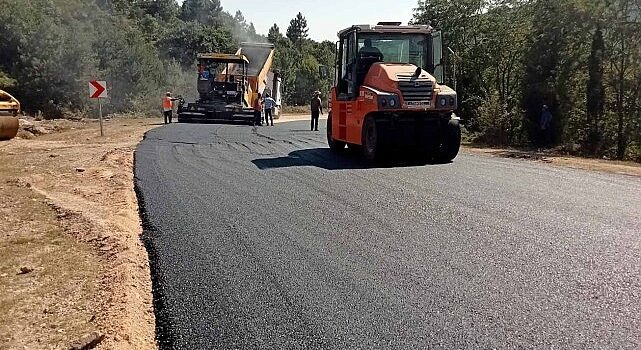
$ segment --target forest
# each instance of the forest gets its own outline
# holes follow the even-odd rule
[[[469,141],[490,145],[536,147],[541,110],[545,104],[552,114],[552,145],[574,154],[641,161],[641,0],[423,0],[417,2],[412,23],[429,24],[443,32],[448,54],[446,60],[451,85],[456,85],[460,103],[457,114],[463,119]],[[326,97],[333,80],[320,78],[318,66],[334,66],[335,43],[328,41],[318,42],[309,38],[306,16],[299,12],[284,29],[275,24],[265,33],[257,33],[253,23],[240,12],[228,13],[217,0],[185,0],[180,4],[175,0],[0,0],[0,89],[8,90],[21,100],[27,113],[39,113],[48,118],[63,117],[70,113],[87,113],[96,105],[86,97],[88,80],[100,78],[110,83],[109,113],[158,113],[160,96],[167,90],[189,97],[194,95],[195,55],[200,52],[235,52],[240,42],[270,42],[276,45],[275,68],[283,78],[283,103],[288,106],[307,105],[312,90],[322,90]]]
[[[443,31],[445,41],[455,54],[448,56],[449,70],[456,66],[457,90],[462,105],[457,113],[462,117],[473,141],[494,145],[535,146],[542,106],[548,106],[552,115],[552,143],[571,153],[617,159],[641,160],[641,0],[427,0],[420,1],[415,11],[413,22],[429,24]]]

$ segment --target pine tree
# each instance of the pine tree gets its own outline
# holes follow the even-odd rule
[[[268,38],[269,42],[276,44],[280,42],[280,41],[283,37],[277,24],[274,24],[269,30],[268,34]]]
[[[286,36],[295,44],[299,44],[308,37],[308,31],[307,22],[304,16],[299,12],[294,19],[291,20],[288,28],[286,32]]]
[[[172,18],[177,16],[179,11],[178,5],[175,0],[151,0],[146,5],[146,13],[152,16],[152,17],[160,19],[164,21],[168,21]]]
[[[181,18],[185,21],[193,21],[208,25],[217,25],[219,21],[219,17],[222,11],[222,8],[219,0],[184,0],[181,11]]]

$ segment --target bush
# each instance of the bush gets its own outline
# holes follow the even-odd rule
[[[507,104],[499,100],[498,95],[493,95],[487,100],[483,101],[479,111],[478,126],[479,132],[475,141],[494,146],[503,145],[507,145],[515,143],[521,130],[521,116],[507,110]]]

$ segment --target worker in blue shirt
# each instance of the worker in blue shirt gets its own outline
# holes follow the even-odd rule
[[[269,93],[265,94],[265,98],[263,100],[263,105],[265,118],[265,122],[268,126],[269,125],[271,120],[271,126],[273,126],[273,109],[276,105],[276,101],[270,97]]]
[[[541,113],[539,119],[540,135],[539,140],[539,146],[546,147],[550,146],[552,139],[552,129],[551,125],[553,120],[553,117],[547,105],[543,105]]]

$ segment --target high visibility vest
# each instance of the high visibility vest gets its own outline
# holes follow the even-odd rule
[[[170,97],[166,96],[164,96],[162,102],[163,100],[163,109],[166,110],[171,110],[173,107],[172,101]]]

